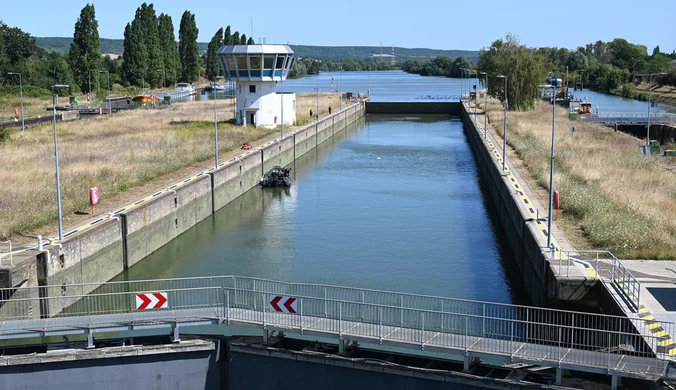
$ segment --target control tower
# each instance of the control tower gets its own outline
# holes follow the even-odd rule
[[[285,125],[295,125],[296,111],[296,97],[294,93],[275,93],[276,84],[285,80],[295,60],[294,53],[288,45],[227,45],[220,48],[217,53],[225,79],[237,82],[235,95],[237,104],[236,123],[240,125],[251,125],[272,128],[280,124],[283,119]]]

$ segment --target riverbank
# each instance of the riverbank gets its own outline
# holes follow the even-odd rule
[[[568,121],[566,109],[556,107],[556,149],[554,187],[561,195],[561,209],[558,214],[557,223],[576,248],[608,250],[623,258],[646,259],[676,259],[676,204],[676,158],[642,156],[639,152],[640,140],[598,124]],[[539,101],[535,110],[527,112],[508,112],[507,124],[508,157],[525,177],[543,204],[548,204],[549,172],[552,106]],[[495,136],[502,140],[502,104],[491,99],[488,109],[493,122],[491,129]],[[575,133],[570,129],[575,125]],[[547,210],[539,210],[543,215]]]
[[[90,187],[99,187],[100,202],[95,213],[106,213],[190,173],[213,165],[214,143],[213,100],[178,104],[174,107],[160,110],[135,110],[57,124],[64,223],[64,228],[91,218],[88,195]],[[21,132],[14,132],[11,139],[0,145],[3,157],[0,175],[0,240],[11,239],[14,245],[34,241],[36,236],[57,230],[56,221],[53,126],[43,125]],[[241,152],[239,148],[245,141],[254,145],[262,144],[278,136],[280,130],[233,126],[232,105],[229,100],[218,100],[220,161],[225,160]],[[298,94],[298,123],[307,123],[309,108],[316,110],[316,94]],[[337,110],[340,98],[335,94],[321,94],[320,99],[320,115],[326,115],[329,105]]]

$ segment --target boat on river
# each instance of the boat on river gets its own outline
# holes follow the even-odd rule
[[[279,166],[275,166],[265,173],[262,177],[259,184],[263,187],[290,187],[292,180],[290,174],[291,168],[283,168]]]

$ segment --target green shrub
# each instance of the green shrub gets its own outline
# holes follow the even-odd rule
[[[0,143],[2,143],[8,140],[10,140],[13,132],[13,129],[10,127],[0,127]]]

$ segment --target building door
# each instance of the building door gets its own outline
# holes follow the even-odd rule
[[[256,126],[255,117],[255,112],[251,113],[250,114],[250,121],[249,121],[251,125]]]

